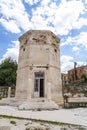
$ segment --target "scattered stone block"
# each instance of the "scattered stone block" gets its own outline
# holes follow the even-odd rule
[[[25,129],[28,130],[50,130],[50,128],[48,126],[44,125],[36,124],[38,125],[34,124],[29,126]]]

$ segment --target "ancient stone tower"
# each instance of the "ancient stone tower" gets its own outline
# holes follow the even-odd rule
[[[50,101],[50,100],[55,102],[58,104],[60,104],[62,100],[61,80],[60,65],[60,53],[59,44],[60,40],[55,34],[50,31],[44,30],[30,30],[24,34],[19,38],[20,44],[19,56],[18,67],[17,75],[16,94],[16,99],[23,99],[29,101]]]

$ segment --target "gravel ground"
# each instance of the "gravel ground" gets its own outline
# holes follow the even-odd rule
[[[54,124],[48,123],[44,122],[46,123],[42,122],[36,122],[29,120],[18,119],[10,118],[11,119],[7,118],[0,117],[0,130],[87,130],[87,127],[83,126],[70,125],[68,124],[69,125],[65,124]],[[33,127],[37,128],[37,126],[41,126],[40,127],[44,126],[44,129],[33,129]],[[30,128],[31,127],[31,129],[27,129]]]

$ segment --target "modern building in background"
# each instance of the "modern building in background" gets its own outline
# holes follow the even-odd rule
[[[68,71],[68,81],[71,82],[75,81],[84,80],[84,78],[87,78],[87,66],[82,66],[78,67],[74,68],[76,69],[72,69]]]

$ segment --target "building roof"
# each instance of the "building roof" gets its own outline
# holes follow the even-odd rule
[[[49,30],[30,30],[28,31],[21,36],[19,37],[19,41],[21,41],[21,40],[29,38],[30,35],[31,37],[31,35],[36,38],[41,37],[41,35],[43,39],[44,37],[42,35],[46,36],[46,38],[52,37],[58,44],[60,41],[60,40],[54,33]]]
[[[80,69],[85,68],[83,69],[87,68],[87,65],[83,66],[85,65],[77,67],[76,68],[76,69]],[[70,70],[67,71],[69,72],[74,70],[74,68]]]

